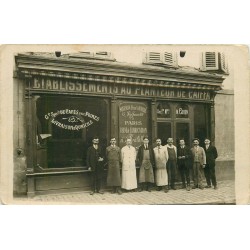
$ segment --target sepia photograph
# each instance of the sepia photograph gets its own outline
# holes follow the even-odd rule
[[[241,58],[241,52],[247,52],[246,47],[233,45],[82,45],[10,45],[3,48],[2,53],[8,55],[14,71],[9,71],[13,93],[13,170],[10,184],[12,196],[11,203],[24,204],[130,204],[138,205],[179,204],[236,204],[235,189],[235,138],[234,89],[238,62]]]

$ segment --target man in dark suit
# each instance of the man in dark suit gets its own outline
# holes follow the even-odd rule
[[[101,188],[101,184],[103,176],[103,170],[104,154],[100,146],[99,145],[99,138],[96,137],[92,139],[93,145],[87,149],[87,165],[89,170],[91,170],[92,178],[92,192],[89,194],[92,195],[95,193],[99,193],[102,194],[104,193],[100,190]]]
[[[186,188],[188,192],[189,190],[190,192],[190,168],[191,152],[189,148],[185,145],[185,141],[184,139],[180,139],[179,142],[179,146],[177,149],[177,159],[178,169],[179,169],[182,182],[182,188]],[[186,184],[187,182],[187,186]]]
[[[204,170],[206,180],[207,184],[206,188],[211,188],[211,181],[214,188],[215,189],[217,189],[217,185],[215,171],[215,161],[218,156],[217,150],[215,146],[210,145],[210,141],[207,137],[204,142],[205,142],[206,163],[206,166]]]

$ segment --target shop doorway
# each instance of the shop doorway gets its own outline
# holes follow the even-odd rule
[[[167,143],[167,139],[169,138],[173,138],[174,142],[175,145],[178,146],[179,142],[180,139],[184,139],[187,145],[190,146],[190,126],[189,122],[158,122],[157,125],[157,137],[161,139],[162,141],[162,145],[166,145]]]

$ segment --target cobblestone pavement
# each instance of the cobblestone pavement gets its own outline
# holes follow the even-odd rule
[[[194,189],[188,192],[184,189],[170,190],[167,194],[162,191],[156,191],[154,190],[150,193],[146,191],[140,192],[126,192],[121,195],[115,194],[111,194],[108,190],[103,194],[98,194],[90,195],[89,192],[73,192],[65,194],[60,194],[38,195],[33,198],[16,198],[13,200],[15,204],[26,204],[30,202],[33,204],[101,204],[113,204],[111,205],[120,204],[134,204],[138,205],[143,204],[208,204],[235,204],[235,196],[234,181],[224,181],[218,183],[218,189],[214,190],[213,188],[200,190],[201,189]]]

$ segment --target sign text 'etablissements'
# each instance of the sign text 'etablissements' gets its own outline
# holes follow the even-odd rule
[[[55,112],[50,112],[46,114],[45,114],[44,118],[49,121],[56,126],[67,130],[80,130],[88,127],[88,126],[92,125],[94,121],[98,122],[100,118],[97,116],[86,111],[87,112],[80,112],[79,110],[69,109],[64,109],[62,110],[58,110]],[[87,117],[88,121],[86,119]]]
[[[132,138],[133,144],[136,147],[140,145],[143,140],[143,137],[147,135],[148,131],[147,125],[148,123],[148,116],[147,107],[145,104],[141,103],[129,102],[124,103],[120,104],[119,109],[119,126],[120,146],[121,146],[125,145],[126,139],[127,138]]]
[[[47,90],[67,92],[89,93],[104,94],[126,95],[139,96],[144,96],[168,98],[177,98],[197,100],[211,100],[211,96],[209,91],[185,90],[179,90],[165,87],[149,86],[137,86],[119,85],[100,83],[88,83],[80,81],[71,82],[71,81],[60,80],[52,79],[34,78],[32,88],[39,90]]]

